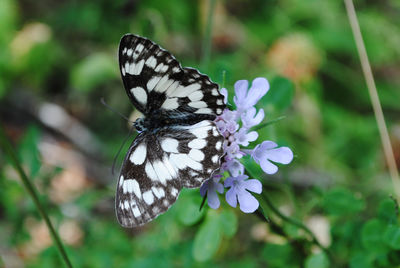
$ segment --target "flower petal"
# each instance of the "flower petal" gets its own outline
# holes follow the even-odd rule
[[[218,194],[214,191],[208,191],[208,195],[207,196],[208,200],[208,204],[211,208],[215,209],[219,208],[220,204],[219,197],[218,199]]]
[[[240,207],[241,210],[246,213],[251,213],[258,209],[259,204],[258,200],[248,192],[246,191],[242,191],[238,196],[239,203]]]
[[[267,159],[261,159],[260,163],[259,163],[263,171],[268,174],[273,174],[277,172],[278,171],[278,167],[272,163]]]
[[[260,194],[262,191],[262,185],[260,181],[256,179],[251,179],[243,182],[243,185],[246,190]]]
[[[224,186],[227,187],[232,187],[233,185],[233,181],[235,180],[231,177],[228,177],[224,182]]]
[[[222,88],[220,91],[220,92],[224,97],[224,103],[227,104],[228,96],[228,92],[226,88]]]
[[[226,200],[229,205],[233,207],[236,207],[237,205],[237,195],[235,190],[234,187],[230,188],[226,193]]]
[[[237,105],[244,101],[246,97],[248,88],[248,81],[246,80],[239,80],[234,84],[235,94],[234,101],[236,105]]]
[[[211,180],[213,179],[209,179],[203,183],[200,188],[200,195],[204,197],[208,189],[209,184],[210,180]]]
[[[293,153],[290,148],[286,147],[279,147],[281,148],[272,149],[267,151],[267,158],[271,160],[272,161],[283,164],[287,164],[291,162],[293,158]]]
[[[272,149],[277,147],[278,146],[275,142],[269,141],[263,141],[259,148],[259,150],[263,150],[261,151]]]
[[[248,141],[250,142],[255,141],[258,137],[258,133],[255,131],[253,131],[249,133],[246,135]]]

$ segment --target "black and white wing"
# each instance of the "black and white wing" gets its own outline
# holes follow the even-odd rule
[[[225,107],[224,98],[218,91],[218,85],[212,82],[209,77],[200,73],[196,69],[188,68],[182,68],[179,62],[167,51],[148,39],[130,34],[123,36],[120,42],[119,53],[119,61],[121,74],[126,91],[130,99],[137,109],[146,115],[149,115],[155,112],[160,113],[171,119],[177,118],[190,120],[201,113],[203,119],[213,119],[216,115],[220,115]]]
[[[124,161],[117,187],[116,208],[117,217],[120,224],[125,227],[133,227],[145,224],[167,210],[176,200],[182,187],[192,188],[200,186],[206,179],[210,178],[213,172],[218,169],[223,152],[222,146],[224,139],[220,134],[212,121],[206,120],[190,126],[182,126],[166,127],[155,133],[141,132],[133,142]]]

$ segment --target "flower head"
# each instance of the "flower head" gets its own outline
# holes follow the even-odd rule
[[[292,161],[293,157],[293,152],[287,147],[283,147],[277,148],[277,144],[271,141],[264,141],[263,143],[256,146],[253,150],[248,150],[251,156],[261,167],[265,173],[269,174],[273,174],[278,171],[278,167],[274,164],[271,161],[283,164],[288,164]]]
[[[226,199],[227,203],[233,207],[237,207],[237,202],[239,202],[240,208],[243,212],[247,213],[251,213],[255,211],[258,207],[259,203],[256,198],[251,195],[249,191],[254,192],[260,194],[262,191],[262,187],[261,182],[256,179],[247,180],[248,176],[246,175],[241,175],[234,177],[229,177],[225,180],[224,185],[226,187],[230,187],[226,194]]]
[[[251,88],[248,90],[248,80],[240,80],[236,82],[234,86],[236,95],[234,99],[238,112],[240,113],[247,110],[247,109],[252,107],[267,93],[269,89],[269,85],[268,81],[264,78],[257,78],[253,80]]]

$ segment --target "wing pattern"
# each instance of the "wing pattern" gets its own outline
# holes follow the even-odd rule
[[[117,188],[116,208],[118,220],[122,226],[129,227],[137,226],[148,222],[167,210],[175,202],[182,187],[191,188],[200,187],[203,182],[211,176],[214,171],[218,169],[223,150],[222,148],[223,138],[212,121],[205,120],[190,126],[169,127],[163,128],[155,134],[142,132],[134,141],[130,148],[123,165]]]
[[[125,227],[133,227],[141,225],[153,219],[167,210],[176,200],[182,187],[191,188],[200,187],[220,166],[220,160],[223,155],[223,139],[212,121],[225,110],[224,97],[219,93],[218,85],[212,82],[209,77],[192,68],[182,68],[179,62],[167,51],[148,39],[130,34],[122,37],[119,49],[120,72],[127,95],[135,107],[144,114],[144,118],[138,119],[135,123],[136,128],[142,130],[131,145],[123,163],[117,187],[116,202],[116,212],[119,223]]]

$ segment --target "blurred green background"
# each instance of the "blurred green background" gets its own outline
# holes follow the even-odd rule
[[[350,267],[400,267],[400,230],[397,204],[389,197],[393,191],[381,147],[379,135],[343,2],[335,0],[216,0],[212,32],[210,61],[201,58],[209,2],[176,0],[56,1],[0,0],[0,121],[12,139],[25,170],[41,193],[41,199],[66,246],[68,254],[75,267]],[[319,250],[304,231],[274,215],[260,197],[262,208],[271,221],[267,222],[254,214],[246,214],[227,205],[221,195],[222,207],[215,211],[206,207],[199,213],[201,198],[197,189],[183,192],[176,203],[168,212],[143,227],[130,230],[121,228],[115,219],[114,198],[117,175],[111,175],[112,160],[128,132],[127,122],[100,104],[101,96],[111,106],[127,115],[136,116],[123,88],[118,69],[117,50],[120,37],[129,32],[148,37],[173,53],[183,65],[197,68],[233,93],[233,83],[240,79],[252,80],[257,77],[267,77],[272,88],[257,106],[266,110],[266,120],[273,120],[285,114],[286,119],[260,130],[258,142],[271,140],[291,148],[295,154],[295,160],[272,177],[265,175],[257,165],[248,162],[247,167],[264,185],[264,194],[285,214],[302,222],[310,228],[324,247],[328,248],[333,257]],[[0,154],[0,267],[54,267],[63,265],[44,223],[6,156]],[[355,4],[398,163],[400,159],[400,2],[396,0],[375,1],[359,0]],[[119,164],[127,149],[128,143],[119,158]]]

